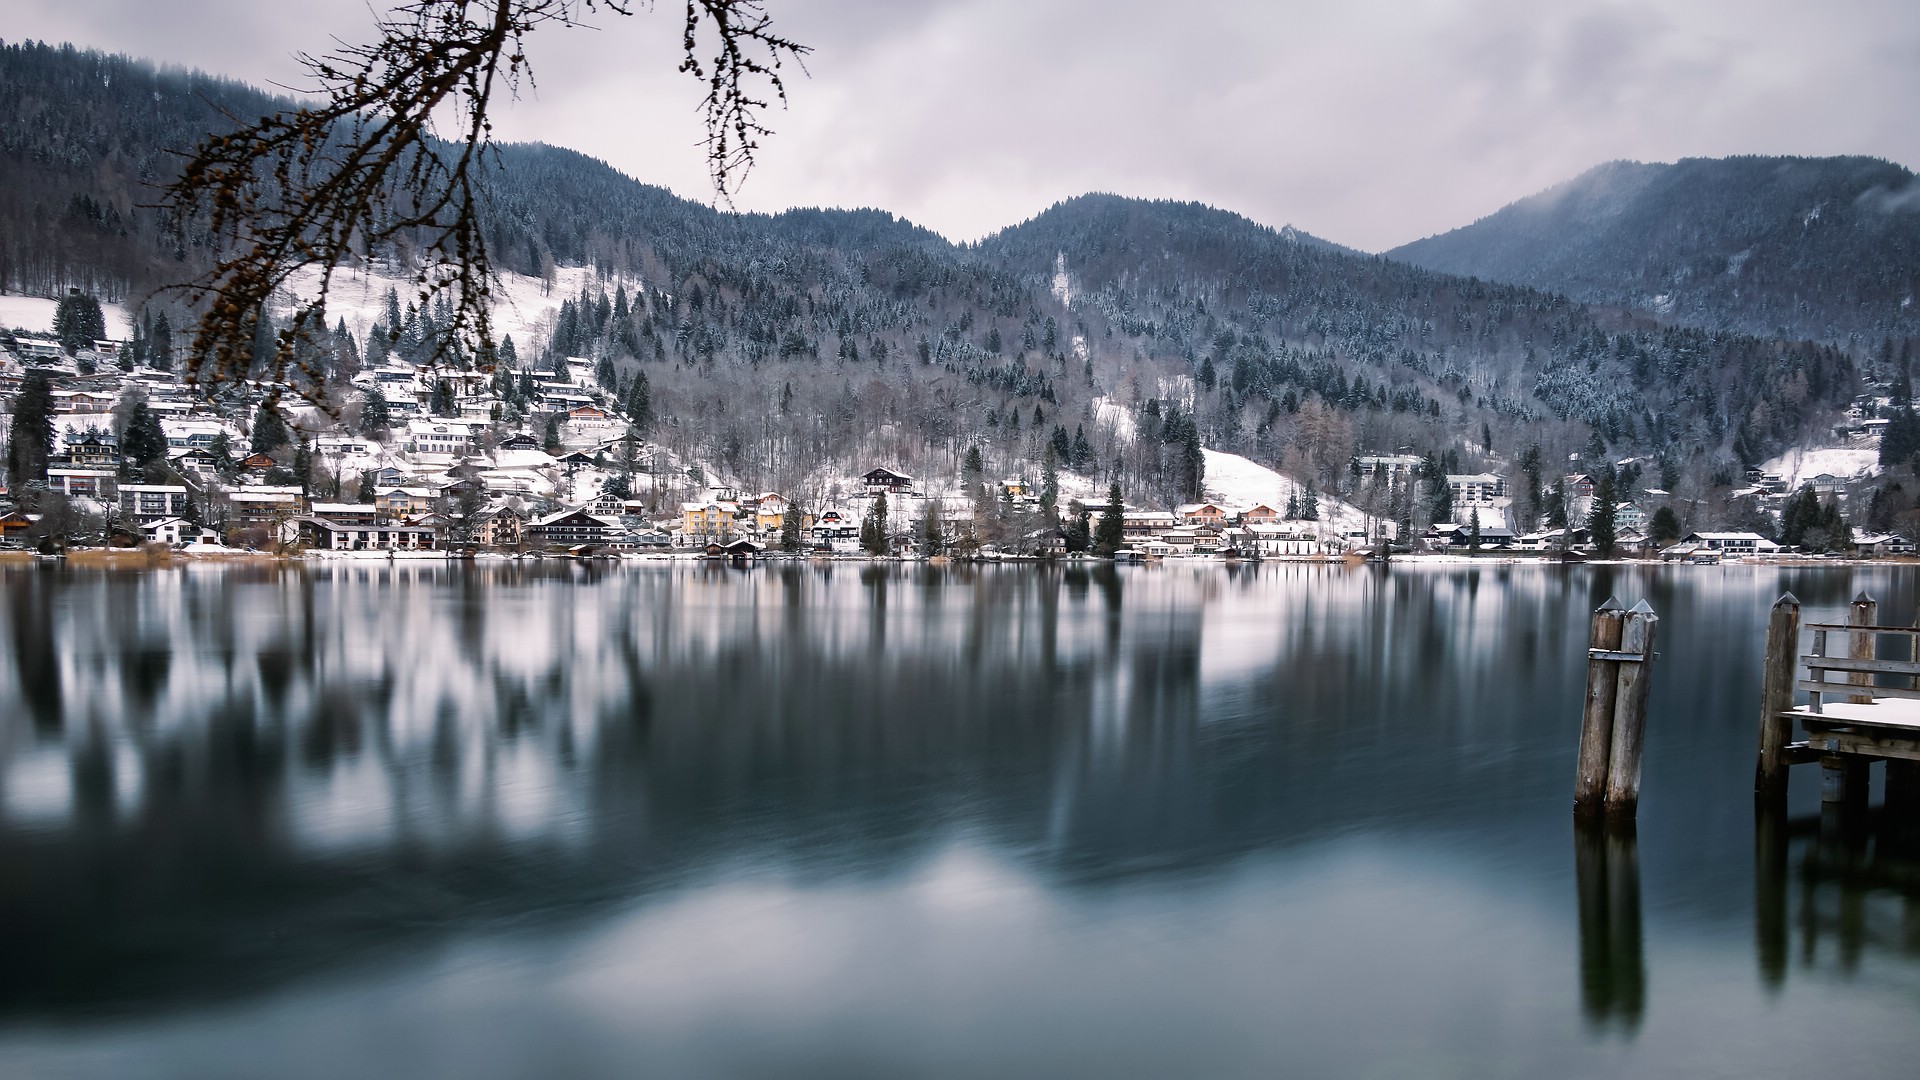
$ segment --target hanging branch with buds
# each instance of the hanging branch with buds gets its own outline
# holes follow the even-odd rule
[[[533,79],[525,48],[526,35],[547,25],[577,26],[595,12],[632,15],[634,0],[408,0],[379,21],[377,41],[300,59],[314,81],[315,103],[247,123],[198,146],[162,200],[178,229],[206,230],[218,252],[212,267],[180,287],[200,312],[187,365],[187,378],[209,392],[250,380],[264,387],[271,408],[288,389],[319,405],[325,377],[300,346],[301,335],[324,325],[325,305],[336,273],[364,258],[410,252],[419,308],[445,296],[452,320],[431,353],[431,363],[491,366],[492,339],[488,300],[493,277],[484,234],[485,170],[499,94],[514,96]],[[799,62],[809,49],[774,32],[761,0],[686,0],[681,71],[702,82],[709,174],[721,199],[730,199],[767,134],[764,110],[786,100],[782,62]],[[272,341],[271,358],[260,364],[255,338],[270,299],[309,267],[316,272]],[[443,141],[435,133],[436,115],[458,126],[454,136]],[[707,28],[715,39],[713,56],[703,61],[698,51]]]

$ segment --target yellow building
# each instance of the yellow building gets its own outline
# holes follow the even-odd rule
[[[732,502],[710,500],[703,502],[687,502],[682,504],[682,535],[684,543],[691,543],[697,540],[729,538],[734,530],[738,513],[738,505]]]

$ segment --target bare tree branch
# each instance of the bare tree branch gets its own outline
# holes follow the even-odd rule
[[[315,83],[317,103],[248,123],[199,145],[163,198],[178,227],[205,227],[219,250],[213,266],[181,287],[201,312],[187,364],[188,377],[208,391],[252,379],[265,385],[270,406],[288,389],[319,405],[324,375],[295,348],[304,326],[321,326],[334,274],[358,258],[412,251],[419,306],[447,296],[453,321],[432,355],[434,363],[491,365],[492,335],[487,303],[492,273],[482,225],[483,179],[498,92],[514,95],[533,78],[525,50],[525,36],[546,25],[577,26],[594,11],[631,15],[634,0],[406,0],[378,22],[378,40],[300,59]],[[761,116],[772,100],[786,102],[781,63],[803,57],[807,48],[774,32],[761,0],[686,0],[683,71],[705,83],[706,145],[710,176],[724,199],[749,169],[767,128]],[[271,360],[256,367],[255,334],[269,300],[296,272],[317,266],[319,285],[276,334]],[[717,39],[713,59],[703,62],[695,50],[708,23]],[[458,129],[444,142],[435,133],[436,116]]]

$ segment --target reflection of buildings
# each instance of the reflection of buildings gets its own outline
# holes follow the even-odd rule
[[[631,898],[715,858],[890,870],[965,828],[1055,876],[1153,874],[1174,866],[1229,865],[1248,853],[1386,819],[1433,821],[1503,813],[1537,770],[1526,758],[1462,753],[1490,739],[1511,745],[1532,716],[1508,703],[1579,691],[1536,659],[1581,648],[1585,627],[1563,613],[1592,605],[1585,579],[1525,571],[1435,575],[1307,565],[1067,569],[869,566],[616,568],[572,563],[356,564],[305,570],[182,568],[120,578],[9,573],[0,592],[0,700],[23,705],[0,716],[0,881],[34,885],[0,892],[0,1013],[55,998],[88,1002],[157,972],[173,994],[232,984],[236,972],[336,964],[340,933],[364,919],[383,928],[352,939],[383,949],[502,912],[576,912],[578,896]],[[152,918],[175,928],[143,968],[121,970]],[[247,867],[247,888],[232,888],[231,867]]]

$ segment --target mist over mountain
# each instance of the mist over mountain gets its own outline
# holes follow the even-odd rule
[[[499,147],[485,230],[498,268],[552,281],[555,266],[592,266],[591,282],[536,340],[515,342],[519,364],[546,367],[571,354],[600,362],[609,399],[628,403],[636,381],[647,386],[646,437],[744,487],[821,494],[837,479],[883,462],[932,479],[956,477],[976,449],[987,475],[1034,476],[1049,455],[1086,491],[1117,482],[1139,503],[1173,503],[1200,494],[1199,446],[1243,454],[1330,494],[1361,499],[1356,454],[1430,453],[1452,471],[1508,471],[1533,446],[1551,463],[1575,451],[1645,456],[1663,484],[1705,497],[1750,465],[1824,431],[1855,394],[1870,351],[1814,342],[1690,325],[1680,299],[1664,314],[1479,275],[1476,279],[1358,252],[1209,206],[1093,194],[1068,200],[974,244],[957,245],[882,210],[798,209],[775,215],[725,213],[637,181],[577,151],[521,143]],[[185,150],[208,133],[286,102],[218,78],[70,48],[0,45],[0,290],[55,297],[71,285],[187,326],[194,315],[157,287],[186,278],[212,255],[207,235],[165,223],[149,205]],[[345,396],[351,366],[386,354],[389,328],[339,322],[325,392]],[[1880,187],[1860,186],[1842,211],[1834,194],[1809,229],[1909,213],[1892,193],[1884,210],[1867,210],[1858,191],[1898,192],[1903,170],[1877,162]],[[1561,199],[1589,219],[1613,221],[1658,184],[1621,179],[1626,195]],[[435,311],[405,311],[402,356],[440,332]],[[1792,272],[1759,247],[1742,264],[1771,282]],[[1854,285],[1806,283],[1836,313]],[[402,277],[409,253],[383,251],[369,268]],[[1889,270],[1872,295],[1891,296],[1903,286]],[[1891,224],[1884,243],[1908,243]],[[509,410],[507,425],[537,418]]]
[[[1508,206],[1470,225],[1395,248],[1387,255],[1425,268],[1554,290],[1585,301],[1645,308],[1689,325],[1833,341],[1912,337],[1920,328],[1920,183],[1906,167],[1869,157],[1803,158],[1751,156],[1654,164],[1616,160]]]

